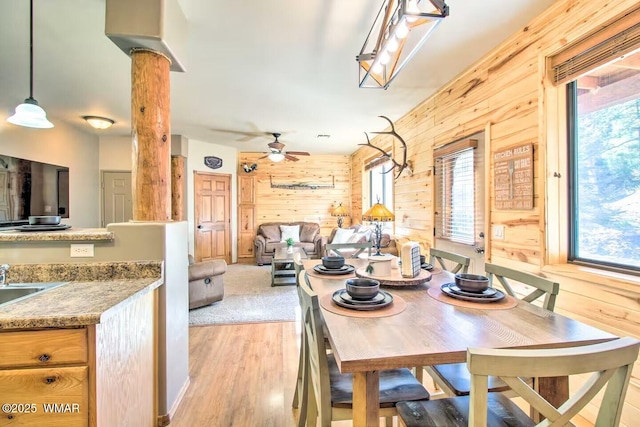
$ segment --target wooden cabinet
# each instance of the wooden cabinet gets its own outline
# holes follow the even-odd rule
[[[7,422],[11,425],[64,427],[87,426],[89,422],[89,378],[87,328],[6,332],[0,333],[0,402],[4,405],[0,414],[0,426]]]
[[[238,225],[238,256],[239,262],[250,262],[255,257],[254,248],[254,240],[256,231],[255,216],[256,205],[255,204],[255,176],[239,175],[238,208],[238,214],[239,218]]]
[[[156,315],[157,289],[122,303],[100,316],[100,323],[67,328],[45,329],[0,330],[0,406],[0,426],[53,427],[88,427],[119,426],[154,427],[159,424],[155,410],[157,398]]]

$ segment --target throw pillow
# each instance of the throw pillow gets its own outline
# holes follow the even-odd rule
[[[347,243],[350,236],[354,234],[354,230],[349,228],[350,229],[346,229],[338,228],[335,234],[331,243]]]
[[[313,242],[316,236],[320,230],[318,224],[314,223],[307,223],[303,224],[300,232],[300,242]]]
[[[290,226],[280,225],[281,235],[281,242],[286,242],[287,238],[292,238],[294,242],[300,242],[300,225]]]
[[[279,242],[281,237],[281,233],[278,224],[271,224],[267,225],[263,224],[260,227],[261,234],[265,237],[266,243],[270,243]]]

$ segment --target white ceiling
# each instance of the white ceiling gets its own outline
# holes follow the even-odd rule
[[[377,115],[385,115],[395,121],[552,4],[554,0],[446,0],[451,13],[387,90],[358,89],[356,55],[360,50],[383,0],[179,0],[188,22],[187,57],[182,59],[187,73],[171,73],[171,111],[172,133],[199,140],[237,147],[241,151],[264,151],[273,139],[268,133],[280,131],[287,150],[323,153],[351,154],[365,139],[363,132],[384,130],[386,122]],[[80,117],[84,115],[98,115],[113,118],[117,124],[100,135],[130,135],[130,59],[104,35],[105,0],[34,0],[34,95],[53,123],[65,121],[88,132],[94,132]],[[0,126],[12,126],[4,121],[29,94],[29,2],[25,0],[1,0],[0,7]],[[228,131],[265,133],[260,136],[250,137]],[[316,139],[317,134],[331,134],[331,139]]]

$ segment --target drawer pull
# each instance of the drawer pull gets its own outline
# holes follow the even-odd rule
[[[51,358],[51,356],[45,353],[40,356],[39,359],[42,362],[46,362],[50,360]]]
[[[47,384],[51,384],[54,383],[57,379],[56,377],[48,377],[44,379]]]

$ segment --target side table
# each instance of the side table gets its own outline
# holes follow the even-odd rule
[[[296,285],[296,277],[293,259],[295,253],[300,253],[301,259],[308,259],[306,252],[301,248],[297,247],[293,247],[291,252],[288,251],[286,247],[275,249],[274,257],[271,262],[272,276],[272,281],[271,286],[288,285]]]

